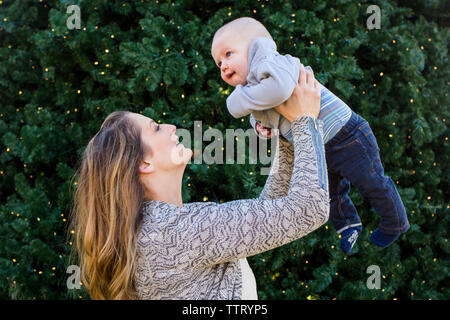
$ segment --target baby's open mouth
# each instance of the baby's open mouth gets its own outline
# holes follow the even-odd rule
[[[234,72],[230,72],[232,73],[229,73],[225,76],[229,79],[236,73]]]

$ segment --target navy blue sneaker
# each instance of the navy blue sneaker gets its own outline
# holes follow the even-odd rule
[[[382,233],[378,228],[370,235],[370,239],[376,246],[384,248],[388,246],[394,242],[400,235],[401,234],[393,235],[388,235],[384,233]]]
[[[356,227],[352,227],[345,230],[341,233],[340,247],[345,253],[349,254],[351,251],[358,237],[362,230],[362,226],[358,226]]]

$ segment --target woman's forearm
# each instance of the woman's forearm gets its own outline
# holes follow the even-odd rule
[[[277,148],[275,152],[270,172],[260,196],[261,199],[275,199],[283,197],[287,195],[289,188],[292,172],[294,161],[294,146],[288,141],[279,135],[271,138],[274,139],[278,138]]]
[[[308,201],[306,197],[311,197],[319,202],[326,201],[326,215],[322,215],[322,209],[316,208],[311,208],[311,211],[317,213],[317,222],[321,224],[325,223],[328,218],[329,212],[329,203],[328,184],[327,169],[325,157],[325,152],[323,140],[323,123],[318,119],[304,116],[295,120],[292,127],[294,142],[294,152],[295,158],[293,166],[290,187],[286,198],[303,206],[311,205],[315,206],[314,201]],[[321,222],[321,217],[326,220]]]

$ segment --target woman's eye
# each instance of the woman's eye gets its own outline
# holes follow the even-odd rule
[[[160,125],[158,123],[157,128],[156,132],[157,131],[161,130],[160,129]]]

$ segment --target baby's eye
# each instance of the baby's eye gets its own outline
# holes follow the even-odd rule
[[[221,66],[221,62],[219,62],[218,65],[219,69]]]
[[[226,57],[229,57],[231,55],[231,51],[227,51],[229,52],[226,52]]]

